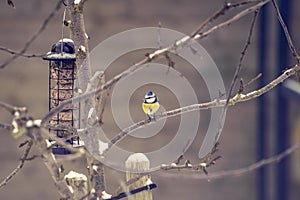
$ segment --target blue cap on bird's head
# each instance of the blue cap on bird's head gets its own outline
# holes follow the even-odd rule
[[[149,91],[145,96],[145,98],[150,98],[155,97],[155,93],[151,91]]]

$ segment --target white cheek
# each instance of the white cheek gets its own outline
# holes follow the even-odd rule
[[[154,103],[156,100],[156,98],[154,97],[152,98],[146,99],[146,103]]]

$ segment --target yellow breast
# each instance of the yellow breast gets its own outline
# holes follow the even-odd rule
[[[160,106],[158,102],[154,102],[156,103],[144,103],[142,104],[142,108],[145,114],[150,115],[152,115],[158,110]]]

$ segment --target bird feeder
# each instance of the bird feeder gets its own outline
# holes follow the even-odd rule
[[[65,38],[60,40],[52,46],[51,51],[46,54],[42,59],[49,61],[49,111],[56,107],[62,102],[71,98],[74,97],[75,82],[77,72],[75,60],[76,61],[74,42],[70,39]],[[56,134],[57,137],[65,139],[66,141],[74,146],[79,146],[79,140],[78,136],[74,135],[75,130],[79,128],[79,104],[72,103],[68,105],[60,112],[55,115],[49,122],[49,130],[51,134]],[[65,149],[58,145],[53,148],[53,153],[58,154],[66,154],[71,153]]]

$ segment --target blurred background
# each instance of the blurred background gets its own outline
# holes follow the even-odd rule
[[[290,92],[271,90],[264,98],[264,103],[256,99],[230,107],[228,111],[223,132],[220,138],[220,154],[222,158],[216,165],[208,169],[211,174],[215,171],[236,169],[254,163],[258,158],[269,157],[279,151],[278,146],[283,147],[300,139],[300,110],[297,97],[290,100]],[[156,26],[161,23],[162,27],[176,30],[186,34],[190,33],[217,10],[221,8],[224,2],[219,0],[166,0],[162,1],[114,0],[90,1],[86,3],[84,11],[87,32],[90,37],[89,44],[90,50],[110,36],[126,30],[139,27]],[[209,181],[185,176],[185,172],[173,172],[179,176],[170,176],[164,172],[155,173],[153,180],[159,187],[153,191],[155,200],[187,199],[193,200],[206,199],[212,200],[227,199],[237,200],[244,199],[272,199],[278,198],[276,186],[280,179],[275,174],[278,164],[275,163],[266,167],[264,171],[255,171],[235,177],[229,177]],[[40,58],[20,58],[0,70],[0,100],[16,106],[26,106],[34,118],[42,118],[48,110],[48,63]],[[263,81],[268,82],[276,77],[279,72],[295,64],[285,46],[280,46],[281,41],[285,42],[285,38],[278,33],[277,20],[272,7],[268,5],[265,17],[265,23],[256,24],[250,48],[248,50],[241,75],[246,83],[263,70],[263,78],[246,88],[245,93],[257,88]],[[0,45],[19,52],[25,44],[40,27],[45,19],[55,7],[57,0],[42,1],[38,0],[13,0],[16,10],[9,7],[5,1],[0,1]],[[212,34],[199,42],[214,60],[220,71],[227,89],[229,86],[248,34],[252,17],[250,15]],[[39,158],[26,163],[22,171],[0,190],[0,199],[55,199],[59,198],[47,169]],[[24,139],[15,140],[5,130],[0,130],[0,177],[1,181],[16,167],[23,151],[17,147]],[[28,53],[43,54],[49,51],[52,45],[61,38],[61,24],[64,8],[60,8],[43,32],[28,49]],[[284,199],[298,199],[300,183],[299,151],[288,158],[282,175],[288,178],[281,187],[285,188]],[[154,145],[148,145],[143,141],[131,139],[122,141],[120,145],[132,147],[137,151],[142,148],[149,149],[156,149],[172,139],[177,118],[168,122],[170,126],[163,130],[166,134],[159,134],[150,142]],[[197,156],[210,116],[210,111],[201,111],[201,120],[199,124],[199,133],[186,154],[186,159],[197,161]],[[296,48],[300,45],[299,15],[295,14],[300,5],[298,1],[288,0],[289,26]],[[197,94],[200,103],[209,100],[207,90],[201,77],[189,74],[189,68],[185,69],[184,64],[179,61],[178,70],[187,75]],[[130,102],[130,111],[135,122],[145,118],[139,106],[145,92],[154,86],[145,85],[135,92]],[[140,52],[135,55],[129,55],[115,62],[106,72],[108,79],[126,67],[142,58],[145,52]],[[125,178],[121,173],[106,168],[107,193],[113,193]],[[155,86],[161,102],[167,110],[178,107],[178,101],[169,101],[174,95],[166,88]],[[108,106],[104,118],[104,128],[113,136],[120,130],[114,123]],[[66,165],[78,171],[86,172],[84,159]],[[0,122],[11,123],[10,114],[1,109],[0,114]],[[234,9],[215,23],[228,19],[239,11]],[[5,62],[11,55],[0,51],[0,63]],[[280,134],[287,135],[279,140],[286,140],[282,145],[278,139]],[[264,175],[265,186],[260,185],[262,179]],[[261,63],[267,64],[266,68],[262,68]],[[65,36],[70,35],[65,28]],[[283,127],[278,125],[286,121]],[[278,134],[278,129],[285,130]],[[283,61],[278,58],[283,56]],[[260,38],[264,35],[265,39]]]

